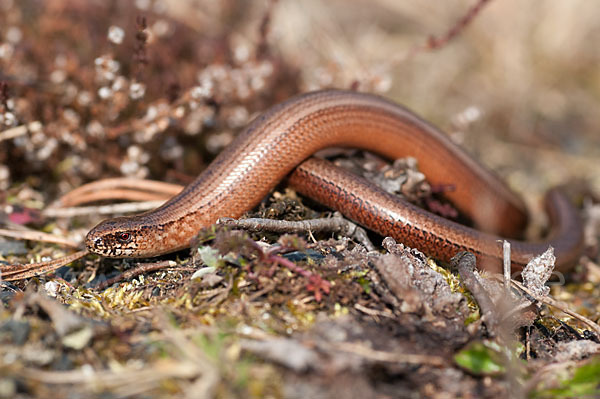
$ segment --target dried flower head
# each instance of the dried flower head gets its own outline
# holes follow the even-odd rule
[[[113,25],[109,27],[108,34],[108,40],[113,43],[116,44],[120,44],[122,43],[125,36],[125,32],[122,28]]]

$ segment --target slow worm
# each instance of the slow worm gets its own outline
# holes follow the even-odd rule
[[[220,217],[239,217],[260,202],[274,186],[294,170],[289,180],[298,191],[342,212],[346,216],[383,235],[388,235],[443,261],[448,261],[457,251],[468,250],[475,253],[480,268],[500,271],[502,252],[501,236],[515,237],[527,223],[527,213],[522,200],[491,172],[479,164],[438,129],[401,106],[378,96],[339,90],[325,90],[297,96],[273,107],[258,117],[189,185],[159,208],[142,214],[105,220],[90,231],[85,239],[89,251],[108,257],[150,257],[185,248],[201,228],[211,225]],[[345,146],[369,150],[391,159],[412,156],[418,159],[420,169],[432,184],[452,184],[457,188],[446,195],[459,210],[474,221],[476,229],[457,224],[409,204],[379,189],[367,181],[336,168],[321,160],[307,159],[318,150],[332,146]],[[558,190],[550,190],[546,197],[546,205],[552,224],[552,231],[545,241],[535,243],[512,240],[512,268],[521,269],[531,257],[545,251],[550,244],[555,248],[558,269],[565,270],[574,265],[582,249],[583,241],[582,225],[577,212]]]

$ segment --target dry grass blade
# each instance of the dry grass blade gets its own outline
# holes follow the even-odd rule
[[[161,200],[159,201],[149,201],[130,203],[122,203],[106,205],[94,206],[60,208],[50,207],[52,208],[47,208],[42,212],[45,217],[57,217],[70,218],[75,216],[90,215],[108,215],[128,213],[139,212],[156,208],[165,202]]]
[[[28,278],[55,270],[87,255],[88,251],[79,251],[61,258],[45,262],[43,262],[28,264],[4,265],[0,266],[0,276],[3,281],[14,281]]]
[[[105,200],[117,200],[140,201],[156,201],[160,200],[164,201],[170,198],[172,195],[165,193],[157,193],[126,189],[111,189],[109,190],[85,193],[74,198],[67,198],[68,202],[64,202],[64,196],[61,202],[61,206],[71,206]]]
[[[73,248],[78,248],[80,243],[61,237],[50,234],[45,233],[36,231],[22,230],[12,230],[0,229],[0,236],[9,237],[24,240],[36,241],[41,242],[51,243],[63,245]]]

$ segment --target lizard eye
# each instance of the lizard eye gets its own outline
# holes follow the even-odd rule
[[[127,232],[120,232],[122,233],[117,233],[117,240],[122,243],[126,243],[130,241],[132,237],[131,233]]]

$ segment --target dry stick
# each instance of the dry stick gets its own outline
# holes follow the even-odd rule
[[[503,239],[503,266],[504,286],[507,295],[510,291],[511,269],[511,246],[509,241]]]
[[[466,14],[453,25],[445,34],[440,37],[436,37],[432,35],[428,38],[425,44],[415,45],[403,58],[404,62],[421,52],[439,49],[446,45],[463,31],[474,19],[481,11],[483,8],[490,0],[479,0],[476,4],[469,9]]]
[[[490,0],[479,0],[479,2],[470,8],[464,16],[452,27],[447,31],[445,35],[437,38],[434,36],[429,37],[425,48],[430,50],[439,48],[445,45],[454,38],[470,24],[473,20],[480,12],[483,8]]]
[[[184,187],[180,185],[151,180],[129,178],[109,178],[89,183],[81,186],[69,192],[59,199],[59,204],[66,206],[82,203],[77,198],[88,193],[98,191],[102,191],[121,188],[139,191],[148,192],[162,193],[166,196],[172,196],[178,194]]]
[[[74,248],[79,247],[79,243],[68,239],[50,234],[45,233],[36,231],[24,230],[12,230],[0,229],[0,236],[10,237],[18,239],[59,244]]]
[[[89,253],[86,251],[79,251],[75,253],[58,259],[44,262],[29,264],[23,264],[0,266],[0,277],[5,281],[14,281],[28,278],[55,270],[83,257]]]
[[[273,12],[276,4],[278,0],[271,0],[268,5],[259,25],[259,38],[258,43],[256,47],[256,57],[260,59],[268,56],[269,51],[268,36],[271,26],[271,21]]]
[[[477,302],[481,310],[482,318],[485,322],[490,333],[496,335],[498,331],[499,321],[496,317],[497,309],[487,292],[479,280],[478,276],[475,271],[476,267],[476,258],[471,252],[460,252],[451,259],[451,264],[458,269],[461,279],[465,286],[471,293]]]
[[[167,268],[173,267],[177,265],[177,263],[173,261],[158,261],[160,262],[148,263],[142,263],[138,264],[135,268],[124,272],[115,277],[104,281],[98,284],[96,288],[99,290],[102,290],[112,285],[121,281],[131,279],[143,274]]]
[[[266,231],[277,233],[309,233],[329,231],[338,233],[355,238],[370,251],[375,250],[374,246],[370,241],[365,230],[344,218],[338,216],[331,218],[323,218],[298,221],[290,221],[260,218],[235,219],[229,218],[222,218],[218,219],[217,223],[227,226],[236,227],[255,232]]]

